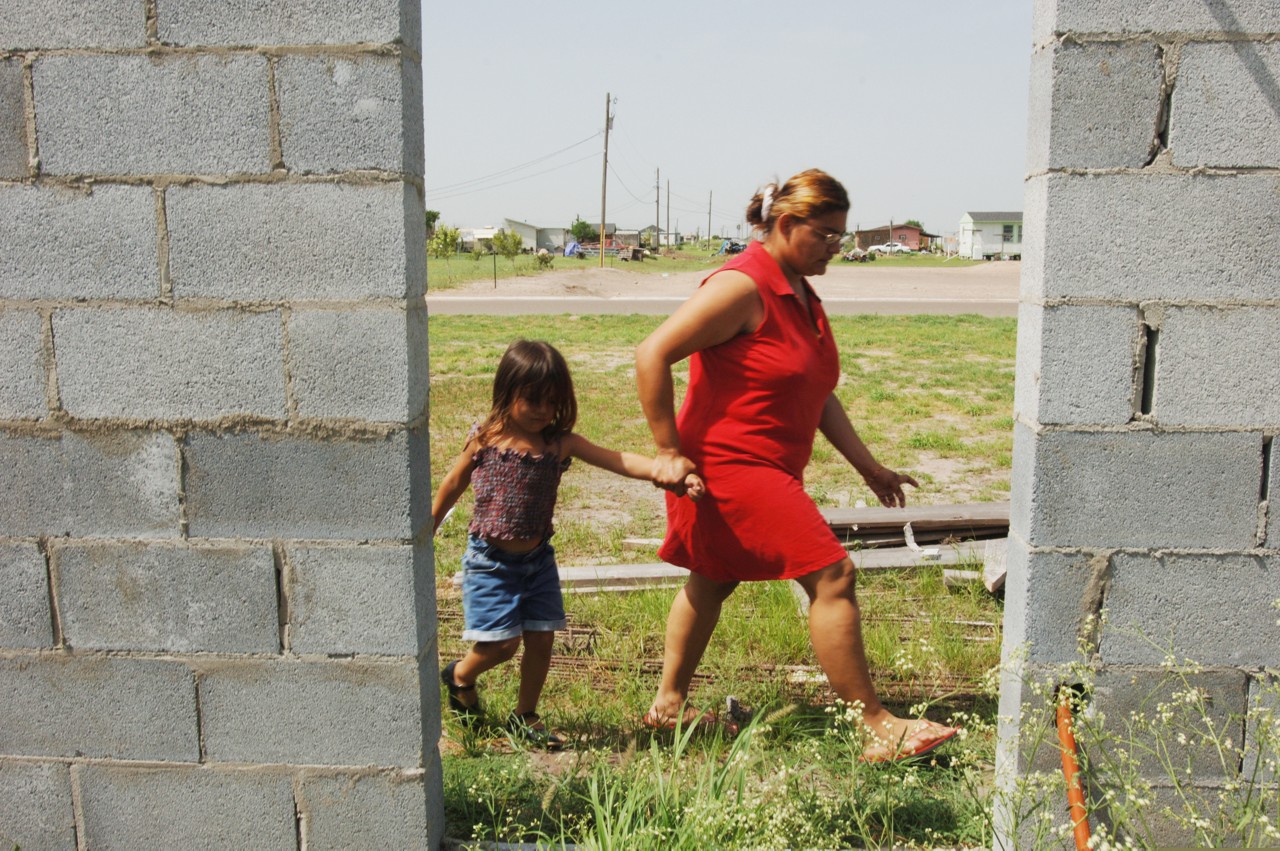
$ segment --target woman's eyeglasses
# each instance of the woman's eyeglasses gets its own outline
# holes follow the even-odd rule
[[[832,247],[840,245],[844,238],[844,234],[840,232],[828,232],[818,228],[806,222],[812,231],[822,239],[828,247]]]

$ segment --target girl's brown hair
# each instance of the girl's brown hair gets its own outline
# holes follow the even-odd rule
[[[552,422],[543,430],[542,437],[549,443],[571,432],[576,422],[577,402],[570,373],[562,354],[547,342],[520,339],[510,344],[499,363],[494,379],[492,408],[486,419],[478,427],[476,437],[480,445],[489,445],[509,425],[513,405],[520,398],[536,401],[550,400],[555,411]]]
[[[766,233],[771,229],[772,223],[785,213],[801,219],[809,219],[835,212],[847,212],[850,208],[849,196],[841,183],[822,170],[810,169],[796,174],[780,185],[771,182],[757,192],[748,203],[746,214],[747,222]],[[770,199],[766,210],[765,205],[766,195]]]

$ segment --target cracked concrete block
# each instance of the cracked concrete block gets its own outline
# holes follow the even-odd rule
[[[58,763],[33,763],[0,759],[0,835],[10,849],[76,849],[75,821],[72,801],[69,766]]]
[[[1252,675],[1249,680],[1248,707],[1249,714],[1246,725],[1242,774],[1244,778],[1252,778],[1255,783],[1270,785],[1273,789],[1280,780],[1280,772],[1277,768],[1275,761],[1280,754],[1280,678],[1273,673]]]
[[[183,312],[165,308],[74,308],[55,311],[53,318],[54,337],[57,341],[58,381],[64,409],[73,416],[84,418],[130,418],[196,420],[243,415],[282,419],[286,416],[283,334],[280,312],[206,311]]]
[[[1280,446],[1273,435],[1271,441],[1266,446],[1268,452],[1267,456],[1269,467],[1268,481],[1266,486],[1267,504],[1267,520],[1265,546],[1272,549],[1280,549]]]
[[[43,319],[37,311],[0,310],[0,419],[41,419],[49,413],[46,397],[46,381],[44,357]]]
[[[44,555],[35,543],[7,542],[0,544],[0,647],[13,648],[47,648],[53,646],[53,637],[48,578]]]
[[[322,2],[261,3],[256,0],[231,0],[210,5],[206,0],[167,0],[157,6],[157,27],[160,40],[168,44],[187,46],[203,45],[242,46],[388,44],[403,40],[415,50],[419,49],[416,35],[420,28],[415,13],[418,5],[397,0],[326,0]]]
[[[1187,32],[1192,33],[1217,32],[1266,34],[1280,30],[1280,10],[1272,0],[1166,0],[1155,4],[1149,0],[1034,0],[1033,19],[1033,39],[1038,42],[1054,35],[1069,33],[1109,33],[1122,34]]]
[[[0,50],[24,50],[70,48],[140,48],[146,45],[146,8],[133,0],[77,0],[75,4],[11,3],[5,5],[3,26],[0,30]]]
[[[1095,614],[1093,602],[1098,585],[1106,575],[1106,558],[1098,566],[1096,557],[1089,553],[1030,552],[1022,541],[1011,537],[1009,546],[1004,631],[1005,646],[1020,653],[1027,663],[1035,665],[1055,665],[1081,661],[1080,640],[1093,636],[1090,616]]]
[[[62,627],[68,645],[83,649],[171,652],[277,653],[280,647],[275,564],[269,546],[201,546],[104,542],[58,545],[53,550]]]
[[[1153,155],[1162,104],[1164,71],[1160,49],[1152,42],[1099,43],[1065,43],[1054,43],[1032,55],[1028,157],[1027,168],[1029,172],[1066,168],[1134,168],[1143,166]]]
[[[1229,43],[1189,44],[1183,48],[1173,95],[1169,142],[1175,165],[1189,167],[1280,167],[1280,85],[1280,45],[1234,41]]]
[[[0,178],[24,178],[28,176],[29,158],[27,139],[25,88],[22,64],[18,59],[2,59],[0,63]]]
[[[77,768],[85,834],[92,846],[107,848],[294,848],[297,843],[292,780],[286,772],[228,771],[193,765],[179,768],[88,765]]]
[[[305,776],[300,784],[299,809],[305,816],[305,847],[318,851],[340,851],[351,848],[382,849],[418,848],[433,849],[438,847],[443,830],[443,808],[438,805],[429,807],[425,788],[439,788],[438,760],[430,760],[424,772],[366,775]]]
[[[110,54],[106,55],[59,55],[40,58],[33,67],[38,147],[44,173],[56,175],[92,174],[96,175],[265,173],[271,170],[269,131],[269,89],[266,57],[255,54],[216,56],[188,54],[156,56]]]

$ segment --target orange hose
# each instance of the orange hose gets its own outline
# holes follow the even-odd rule
[[[1058,736],[1060,740],[1063,771],[1066,782],[1071,821],[1074,827],[1074,838],[1077,851],[1089,851],[1090,831],[1077,758],[1077,747],[1072,727],[1072,715],[1070,705],[1070,692],[1064,689],[1060,694],[1056,715]]]

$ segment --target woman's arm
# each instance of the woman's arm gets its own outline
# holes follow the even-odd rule
[[[674,405],[674,388],[671,367],[694,352],[725,342],[735,336],[755,329],[763,319],[763,305],[754,281],[743,273],[731,270],[716,274],[639,345],[636,352],[636,379],[640,402],[657,446],[651,477],[656,485],[681,493],[687,475],[695,471],[695,465],[681,454]]]
[[[654,459],[631,452],[612,450],[595,444],[577,433],[571,433],[562,439],[562,446],[565,454],[614,473],[636,479],[652,480]],[[696,474],[690,473],[683,482],[689,494],[694,499],[699,497],[704,489],[702,481]]]
[[[472,471],[474,467],[474,455],[478,448],[471,439],[456,460],[452,468],[442,481],[432,503],[433,535],[437,531],[444,518],[470,484]]]
[[[820,430],[842,456],[846,458],[862,476],[882,504],[888,507],[905,507],[906,500],[903,484],[919,487],[918,483],[909,475],[893,471],[877,462],[858,435],[837,397],[832,393],[825,401],[819,425]]]

